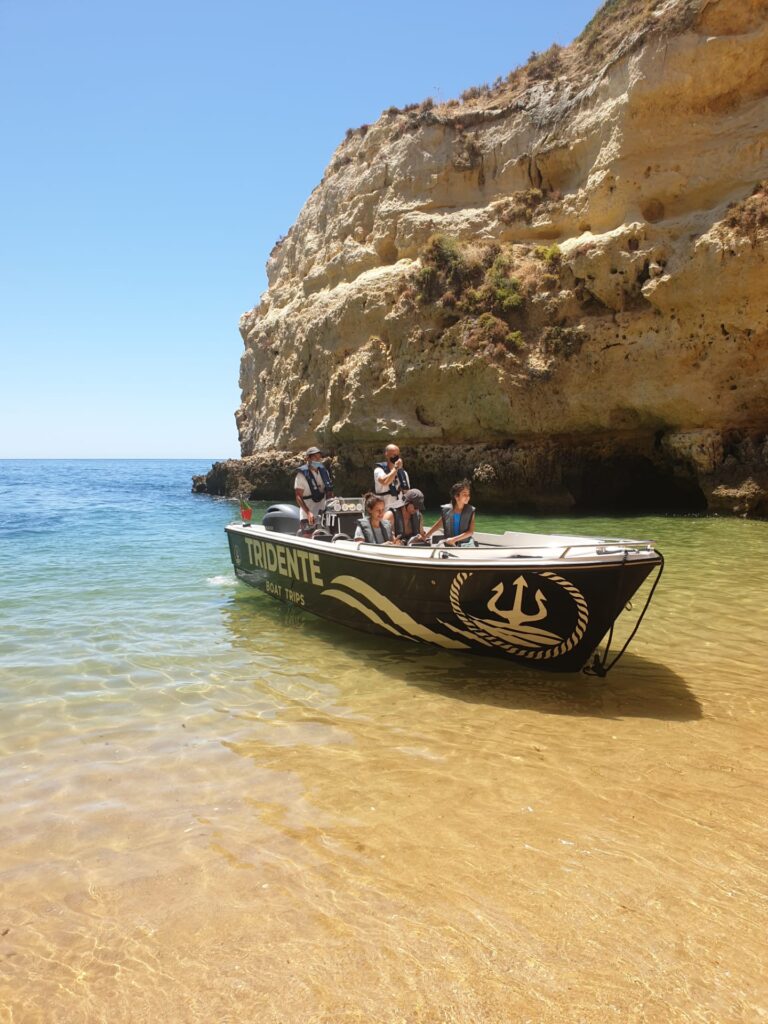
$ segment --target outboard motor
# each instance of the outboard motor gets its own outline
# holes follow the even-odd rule
[[[287,504],[273,504],[265,512],[262,519],[262,525],[269,531],[296,536],[300,523],[299,507]]]

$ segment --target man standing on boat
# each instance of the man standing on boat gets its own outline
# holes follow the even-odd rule
[[[319,448],[313,446],[306,450],[306,463],[300,466],[295,477],[294,486],[296,501],[300,509],[300,533],[305,534],[311,533],[316,528],[318,515],[324,511],[327,499],[333,497],[333,482],[329,472],[322,458],[323,454]]]
[[[375,494],[383,499],[385,504],[385,513],[394,505],[402,505],[402,495],[411,487],[408,475],[404,468],[398,444],[389,444],[384,451],[386,462],[377,463],[374,469],[374,488]]]

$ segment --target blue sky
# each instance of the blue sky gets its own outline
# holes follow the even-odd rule
[[[600,4],[595,0],[464,3],[297,3],[280,5],[224,0],[214,4],[172,0],[0,0],[0,382],[0,458],[149,457],[219,458],[239,455],[233,413],[239,403],[240,314],[255,305],[266,284],[264,265],[276,238],[287,232],[348,128],[374,121],[384,109],[432,97],[443,101],[510,71],[536,50],[573,40]]]

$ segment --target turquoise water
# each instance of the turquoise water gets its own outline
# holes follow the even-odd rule
[[[6,626],[0,644],[0,668],[15,673],[1,694],[5,700],[18,696],[18,681],[61,695],[63,683],[105,676],[117,686],[134,664],[153,664],[162,672],[164,656],[198,664],[194,674],[209,670],[212,644],[220,643],[221,606],[232,594],[218,589],[215,577],[231,573],[222,526],[232,518],[232,503],[190,495],[191,474],[206,468],[204,463],[180,461],[62,462],[0,462],[0,568],[4,580],[0,609]]]
[[[525,1012],[540,1020],[752,1020],[766,1003],[762,945],[765,929],[766,627],[768,611],[768,523],[710,518],[549,519],[482,516],[482,526],[654,538],[668,561],[664,578],[631,652],[606,680],[546,676],[532,670],[352,633],[280,605],[234,581],[223,527],[237,511],[233,502],[190,494],[191,476],[209,468],[204,461],[0,461],[0,745],[4,818],[0,824],[0,1021],[183,1020],[499,1020]],[[451,1015],[429,1017],[434,1004],[451,1007]],[[730,939],[739,928],[738,957]]]

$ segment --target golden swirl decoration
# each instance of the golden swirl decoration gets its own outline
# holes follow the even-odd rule
[[[498,647],[517,656],[537,660],[547,660],[558,657],[569,652],[579,643],[585,632],[589,617],[587,602],[577,587],[569,581],[550,571],[541,571],[534,574],[548,579],[565,589],[573,599],[577,609],[577,622],[572,634],[555,646],[539,646],[532,649],[527,649],[500,638],[484,627],[483,621],[466,614],[461,607],[459,597],[462,586],[472,573],[461,572],[456,575],[450,587],[450,601],[453,612],[466,628],[466,632],[446,623],[441,623],[453,631],[466,637],[470,637],[486,646]]]

